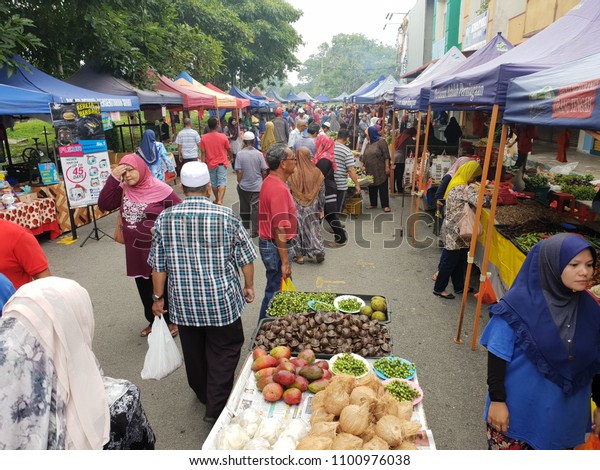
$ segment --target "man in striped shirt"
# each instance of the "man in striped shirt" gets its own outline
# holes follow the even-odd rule
[[[355,166],[355,160],[351,150],[346,146],[349,134],[347,129],[339,129],[335,143],[334,152],[336,163],[336,168],[334,176],[337,188],[337,212],[342,213],[344,208],[346,194],[348,190],[348,177],[350,177],[355,184],[355,188],[356,194],[360,194],[361,190],[356,173]]]
[[[153,312],[156,316],[164,314],[165,282],[168,274],[168,290],[171,321],[178,325],[188,381],[201,403],[206,404],[205,421],[214,423],[223,409],[233,386],[234,376],[244,341],[241,313],[246,303],[252,302],[255,296],[253,282],[254,272],[253,261],[257,258],[257,253],[240,220],[229,208],[211,203],[209,198],[210,178],[207,165],[201,162],[191,162],[184,165],[181,172],[181,183],[185,198],[184,203],[163,211],[156,220],[152,245],[148,261],[153,270]],[[240,283],[240,268],[244,278],[244,287]]]

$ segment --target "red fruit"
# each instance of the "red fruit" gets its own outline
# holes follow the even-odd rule
[[[302,397],[302,393],[299,389],[295,388],[289,388],[283,392],[283,398],[286,404],[291,405],[296,405],[300,403]]]
[[[296,376],[292,372],[284,370],[279,370],[281,371],[276,371],[273,375],[273,380],[284,387],[288,387],[295,382]]]
[[[270,355],[275,358],[278,359],[285,358],[289,359],[291,356],[291,350],[289,347],[285,346],[277,346],[270,351]]]
[[[299,375],[306,378],[311,382],[315,380],[320,379],[323,375],[324,370],[314,364],[310,365],[304,367],[299,370]]]
[[[269,376],[265,376],[260,378],[257,382],[257,389],[262,392],[266,385],[271,384],[269,383],[274,383],[273,377],[274,376],[270,375]]]
[[[328,370],[329,368],[329,363],[326,361],[320,360],[315,363],[315,364],[322,368],[324,370]]]
[[[260,378],[273,375],[277,369],[274,367],[270,367],[259,370],[255,374],[255,379],[258,381]]]
[[[268,384],[263,388],[262,392],[263,396],[266,401],[273,402],[278,401],[282,397],[283,393],[283,387],[279,384],[274,382]]]
[[[283,370],[291,372],[295,372],[296,368],[292,362],[288,361],[287,362],[283,362],[278,365],[276,369],[278,370],[276,371],[283,371]]]
[[[308,349],[304,349],[299,353],[298,357],[305,360],[308,364],[310,364],[314,363],[316,359],[315,354],[312,350]]]
[[[255,347],[252,354],[253,359],[255,359],[261,356],[264,356],[268,354],[266,350],[259,347]]]
[[[290,362],[294,364],[297,368],[300,368],[305,366],[309,364],[303,359],[299,357],[298,357],[290,360]]]
[[[330,370],[326,369],[324,369],[323,372],[322,379],[330,379],[332,378],[332,374]]]
[[[302,392],[306,391],[308,388],[309,383],[307,379],[301,376],[296,376],[295,381],[294,383],[289,386],[289,388],[296,388],[300,390]]]
[[[260,356],[254,360],[253,365],[252,363],[251,369],[256,372],[256,371],[270,367],[276,367],[278,364],[278,360],[268,355]]]

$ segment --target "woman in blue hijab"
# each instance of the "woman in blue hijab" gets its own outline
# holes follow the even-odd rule
[[[381,200],[381,206],[385,212],[390,212],[389,199],[388,178],[390,170],[390,155],[388,146],[385,140],[381,138],[379,126],[372,126],[367,129],[367,134],[368,142],[365,147],[361,160],[361,169],[364,174],[373,176],[373,182],[369,184],[369,192],[370,204],[366,209],[372,209],[377,208],[378,202],[378,195]]]
[[[150,169],[153,176],[163,182],[165,182],[165,171],[172,173],[176,172],[173,162],[169,157],[164,144],[156,141],[155,131],[149,129],[144,132],[141,144],[140,145],[136,152],[146,163]]]
[[[10,297],[15,293],[15,289],[13,285],[9,279],[4,275],[0,272],[0,317],[2,314],[2,309]]]
[[[481,344],[488,349],[488,389],[484,417],[487,422],[488,444],[489,449],[568,449],[584,443],[586,432],[590,431],[590,395],[598,405],[600,398],[600,306],[586,289],[594,271],[596,252],[584,238],[578,235],[562,233],[551,237],[537,244],[529,253],[511,289],[498,303],[490,307],[492,316],[481,337]],[[593,433],[600,434],[600,411],[595,409]]]

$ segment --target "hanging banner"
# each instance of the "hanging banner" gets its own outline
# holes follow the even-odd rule
[[[83,207],[97,204],[100,191],[110,174],[110,166],[99,103],[95,102],[75,102],[71,103],[50,103],[50,109],[58,143],[58,148],[67,196],[71,207]]]
[[[465,28],[462,46],[462,50],[465,51],[477,50],[485,45],[486,43],[488,23],[488,12],[486,11],[469,22]]]

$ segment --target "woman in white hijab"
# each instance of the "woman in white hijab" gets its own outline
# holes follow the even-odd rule
[[[0,321],[0,449],[51,449],[100,450],[109,445],[115,434],[111,428],[111,413],[114,403],[110,403],[107,394],[114,386],[123,385],[123,381],[103,377],[97,360],[91,348],[94,334],[94,320],[92,304],[88,292],[75,281],[56,277],[48,277],[23,285],[5,304]],[[150,439],[154,444],[154,436],[148,425]],[[120,399],[113,392],[111,401]],[[139,406],[146,425],[145,415]]]

